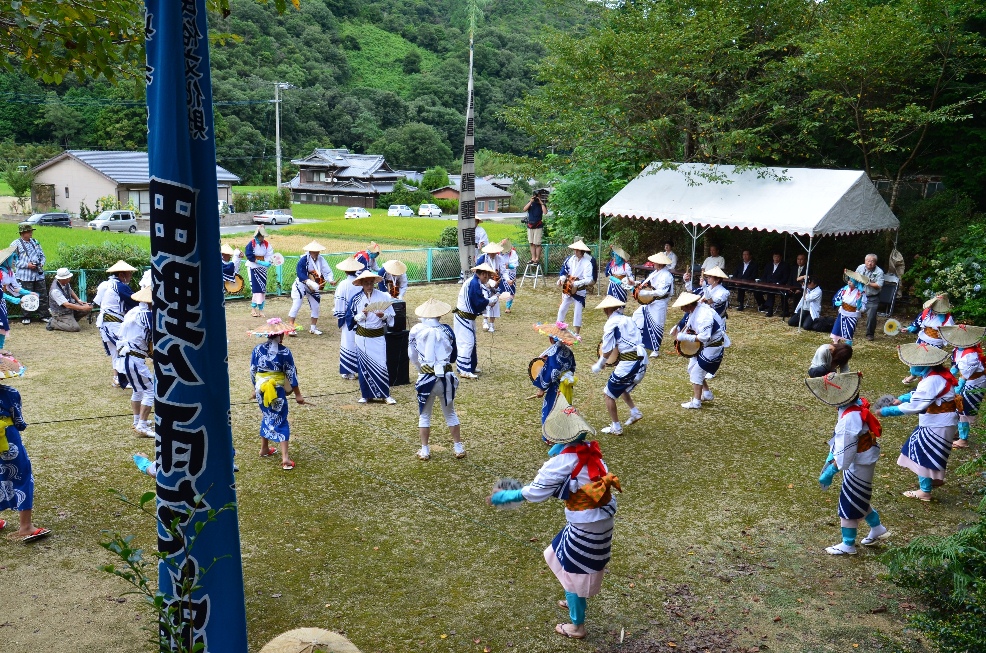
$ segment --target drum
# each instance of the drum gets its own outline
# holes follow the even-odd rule
[[[531,360],[528,367],[528,371],[531,381],[537,378],[546,363],[546,359],[543,357],[538,357]]]
[[[618,362],[619,357],[619,353],[618,348],[614,348],[609,354],[606,358],[605,364],[610,367],[615,366]],[[602,346],[601,340],[597,348],[597,355],[600,359],[603,357]]]
[[[580,280],[578,278],[572,277],[568,277],[562,286],[562,292],[567,295],[572,296],[576,296],[579,290],[575,285],[575,282]]]
[[[271,255],[271,261],[272,265],[277,266],[281,266],[284,264],[285,260],[283,255],[279,253],[275,253]]]
[[[702,343],[698,341],[681,341],[675,340],[674,348],[679,355],[687,358],[691,358],[697,356],[703,347]]]
[[[235,274],[232,281],[224,281],[224,285],[225,291],[229,294],[239,294],[243,289],[245,284],[244,279],[240,274]]]
[[[310,278],[305,281],[305,284],[310,291],[318,293],[319,289],[319,284],[313,279]]]
[[[20,304],[23,311],[28,313],[35,311],[39,308],[40,302],[39,296],[35,293],[22,296]]]
[[[636,301],[642,305],[646,305],[652,303],[655,299],[654,295],[640,297],[639,292],[642,290],[650,290],[649,286],[645,289],[644,284],[640,284],[635,287],[633,291],[633,296]]]

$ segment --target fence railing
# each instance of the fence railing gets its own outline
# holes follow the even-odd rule
[[[460,279],[460,268],[458,247],[429,247],[427,248],[382,250],[378,260],[382,262],[391,259],[398,259],[407,266],[408,283],[425,283],[454,281]],[[275,296],[289,295],[295,276],[295,271],[300,255],[285,256],[284,265],[271,267],[268,273],[267,295]],[[100,283],[108,277],[104,269],[73,269],[72,285],[83,302],[90,301]],[[557,274],[563,262],[571,252],[566,244],[547,244],[543,245],[541,265],[544,275]],[[336,264],[352,256],[356,252],[338,252],[323,255],[332,269],[337,281],[344,275],[335,268]],[[251,294],[248,271],[244,260],[239,270],[245,281],[243,290],[236,295],[227,295],[228,299],[247,298]],[[524,264],[529,257],[528,251],[518,251],[521,264],[517,274],[522,273]],[[136,289],[142,274],[149,266],[141,268],[133,277],[132,285]],[[46,285],[50,288],[55,272],[46,272]],[[598,261],[598,245],[588,245]],[[16,309],[10,307],[11,315],[16,315]],[[600,274],[606,262],[600,262]]]

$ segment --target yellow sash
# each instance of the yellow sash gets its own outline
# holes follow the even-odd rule
[[[0,418],[0,454],[9,451],[9,444],[4,432],[8,426],[13,426],[12,418],[8,417]]]
[[[286,378],[285,372],[258,372],[256,375],[257,389],[262,395],[264,407],[269,407],[277,396],[277,387],[282,386]]]
[[[566,400],[570,405],[572,404],[574,388],[574,385],[577,380],[574,376],[571,381],[564,379],[559,382],[559,392]]]

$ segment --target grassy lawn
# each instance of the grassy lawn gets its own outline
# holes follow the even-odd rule
[[[401,95],[406,95],[411,89],[412,76],[403,71],[402,63],[406,55],[413,50],[417,50],[421,56],[420,70],[428,73],[438,62],[438,58],[432,53],[415,45],[395,34],[366,23],[343,22],[338,26],[342,37],[352,36],[359,42],[360,50],[346,49],[346,55],[350,66],[351,74],[348,86],[353,88],[362,86],[389,90]]]
[[[265,192],[274,192],[277,186],[271,185],[269,186],[232,186],[232,193],[242,193]]]
[[[320,322],[326,335],[291,338],[303,390],[314,405],[291,405],[291,452],[298,469],[286,474],[272,459],[258,459],[258,412],[248,401],[248,355],[258,340],[243,333],[258,324],[243,301],[227,305],[233,432],[240,470],[237,481],[251,651],[290,627],[315,626],[343,631],[363,651],[605,651],[615,647],[623,631],[628,651],[684,650],[703,631],[730,637],[729,651],[931,651],[905,624],[915,600],[886,582],[876,548],[849,559],[831,558],[821,550],[839,539],[836,489],[820,493],[816,481],[836,415],[809,395],[801,379],[822,334],[796,332],[756,313],[733,313],[728,323],[733,344],[713,385],[716,402],[696,412],[678,407],[690,394],[684,360],[663,351],[634,395],[646,418],[619,437],[598,435],[607,461],[623,483],[611,565],[601,595],[589,601],[587,643],[566,642],[551,631],[566,616],[554,604],[563,594],[540,554],[565,521],[557,500],[499,513],[483,502],[498,477],[531,480],[546,456],[539,429],[540,402],[523,400],[532,393],[526,365],[547,346],[530,324],[553,318],[559,294],[551,287],[521,290],[511,315],[499,319],[496,334],[479,334],[480,380],[463,380],[455,399],[469,458],[455,461],[441,416],[433,418],[433,459],[417,461],[417,410],[413,385],[393,388],[397,406],[357,405],[357,386],[338,377],[338,331],[330,318]],[[150,650],[141,629],[148,614],[122,585],[95,569],[109,559],[97,545],[102,528],[135,533],[143,546],[154,546],[154,526],[112,500],[109,487],[135,497],[153,486],[133,468],[132,452],[153,453],[153,443],[135,438],[129,428],[129,392],[109,388],[109,364],[94,326],[84,323],[78,335],[14,325],[5,345],[23,359],[28,377],[12,382],[22,393],[29,428],[24,435],[37,483],[35,520],[55,531],[54,537],[27,548],[0,538],[5,592],[18,600],[5,603],[4,651]],[[884,419],[883,457],[876,469],[873,503],[892,532],[891,546],[920,535],[950,533],[972,517],[978,484],[952,475],[930,504],[908,501],[899,492],[916,486],[914,475],[894,463],[915,418]],[[873,343],[860,340],[851,367],[863,371],[867,397],[898,391],[904,372],[893,347],[910,339],[880,337]],[[588,372],[602,328],[602,315],[588,310],[577,355],[579,370],[575,400],[597,429],[607,423],[600,389],[606,378]],[[453,303],[458,285],[410,288],[410,310],[432,295]],[[981,450],[979,443],[952,455],[952,470]],[[267,315],[286,315],[290,299],[271,298]],[[107,418],[46,424],[41,421],[98,416]],[[649,649],[633,647],[647,639],[661,643]]]
[[[38,240],[45,252],[48,270],[59,267],[58,250],[59,246],[74,246],[82,244],[97,244],[107,242],[120,242],[135,243],[150,251],[149,236],[133,235],[126,233],[93,231],[79,228],[39,227],[34,233],[34,238]],[[1,223],[0,228],[0,243],[4,246],[8,245],[18,237],[18,228],[16,223]]]
[[[13,192],[10,186],[4,181],[0,179],[0,196],[12,196]]]

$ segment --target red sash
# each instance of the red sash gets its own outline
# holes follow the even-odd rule
[[[959,359],[965,356],[969,351],[976,353],[981,365],[986,369],[986,356],[983,351],[981,343],[978,343],[972,347],[958,348],[953,349],[953,361],[957,363]]]
[[[866,398],[860,398],[861,404],[851,406],[846,409],[844,414],[855,412],[860,413],[861,420],[868,428],[872,438],[878,438],[882,436],[882,425],[875,415],[870,410],[870,403]],[[857,451],[864,451],[872,446],[872,441],[869,445],[864,448],[857,447]],[[869,434],[864,434],[861,438],[860,442],[862,442],[862,438]]]
[[[602,456],[600,447],[598,441],[593,441],[589,443],[581,442],[567,447],[560,453],[574,453],[578,455],[578,461],[571,474],[571,478],[575,479],[583,468],[586,467],[591,481],[595,481],[601,478],[607,473],[602,463]]]

